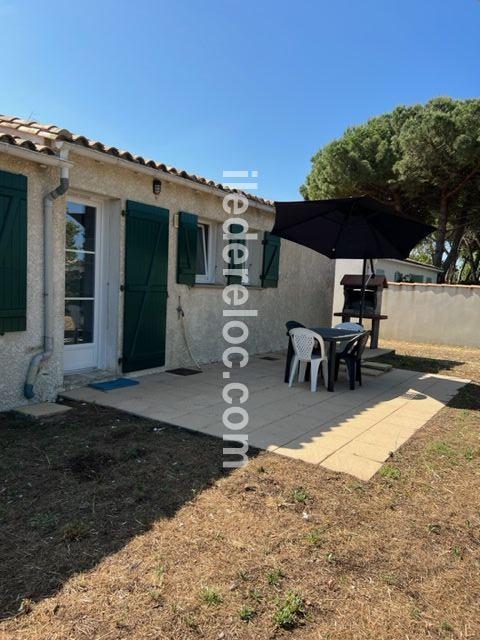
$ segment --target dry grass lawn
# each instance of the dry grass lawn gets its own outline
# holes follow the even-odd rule
[[[480,388],[473,382],[406,444],[372,481],[367,483],[273,454],[254,452],[247,468],[223,474],[221,441],[99,407],[79,405],[67,416],[50,422],[30,423],[1,415],[1,552],[0,639],[96,640],[295,639],[332,640],[447,638],[478,640],[480,632]],[[439,350],[397,345],[401,358],[417,358],[415,364],[480,380],[480,353]],[[468,364],[444,365],[437,360],[464,362]]]
[[[395,355],[392,360],[388,356],[381,359],[393,364],[396,368],[403,368],[418,371],[425,371],[467,379],[480,382],[480,349],[476,348],[426,344],[382,340],[380,346],[382,347],[395,349]]]

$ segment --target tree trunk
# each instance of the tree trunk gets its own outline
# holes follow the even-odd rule
[[[456,270],[456,265],[459,255],[460,248],[466,229],[466,216],[462,215],[457,221],[457,226],[453,234],[453,236],[450,242],[450,250],[442,266],[444,270],[445,279],[449,282],[453,281],[453,276]]]
[[[471,243],[467,243],[467,253],[466,262],[468,262],[470,266],[470,282],[473,284],[478,284],[479,274],[478,276],[478,271],[480,264],[480,252],[478,249],[476,255],[472,249]]]
[[[434,258],[433,263],[435,267],[442,268],[442,260],[445,249],[446,233],[448,217],[448,203],[445,191],[441,197],[437,231],[435,241]],[[442,274],[440,274],[440,278],[442,278]]]

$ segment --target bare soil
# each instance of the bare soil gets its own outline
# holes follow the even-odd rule
[[[252,450],[248,467],[226,473],[222,468],[222,441],[92,405],[76,404],[69,414],[50,421],[28,422],[7,414],[0,415],[0,475],[1,554],[0,575],[1,640],[209,639],[304,639],[321,640],[449,638],[480,639],[480,388],[474,381],[395,454],[394,458],[368,483],[272,454]],[[397,345],[398,358],[416,358],[414,366],[480,381],[480,354]]]

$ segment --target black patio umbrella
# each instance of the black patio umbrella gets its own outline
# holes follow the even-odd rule
[[[406,259],[413,248],[436,228],[420,222],[408,216],[400,215],[392,206],[386,205],[368,196],[346,198],[290,202],[275,202],[276,220],[271,233],[310,248],[331,258],[363,259],[363,271],[360,313],[360,323],[362,322],[365,291],[366,261],[370,259],[373,271],[373,258],[385,258]]]

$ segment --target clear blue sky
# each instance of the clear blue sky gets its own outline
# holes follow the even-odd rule
[[[219,180],[223,169],[257,169],[259,173],[259,194],[279,200],[299,198],[298,189],[309,169],[311,155],[321,146],[341,134],[345,128],[404,103],[423,102],[434,96],[478,97],[480,93],[480,2],[476,0],[202,0],[84,0],[77,2],[61,0],[0,0],[1,52],[0,112],[57,124],[99,140]]]

